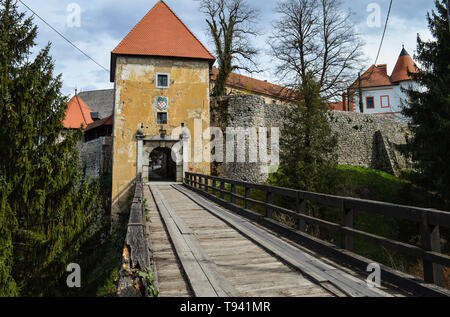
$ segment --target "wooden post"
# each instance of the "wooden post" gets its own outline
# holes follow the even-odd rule
[[[251,189],[249,187],[245,187],[245,196],[244,207],[245,209],[249,209],[250,205],[250,201],[249,203],[248,198],[250,198],[251,194]]]
[[[296,210],[297,212],[302,214],[306,214],[306,201],[300,197],[300,192],[298,192],[296,196]],[[299,219],[298,222],[298,226],[300,231],[302,232],[306,232],[307,226],[306,228],[306,223],[303,219]]]
[[[215,196],[217,192],[217,187],[216,189],[217,185],[217,180],[215,179],[213,179],[213,195]]]
[[[220,194],[220,198],[223,199],[225,198],[224,189],[225,191],[225,182],[223,181],[221,181],[220,186],[221,191]]]
[[[266,192],[266,203],[268,204],[272,204],[273,202],[273,198],[272,191],[271,193],[268,189]],[[273,209],[271,207],[267,206],[266,207],[266,216],[267,218],[272,219],[273,217]]]
[[[232,195],[231,197],[231,201],[234,205],[236,202],[236,197],[234,196],[236,193],[236,186],[235,184],[231,184],[231,191]]]
[[[428,214],[425,210],[422,215],[421,232],[421,241],[423,250],[438,252],[436,253],[441,253],[441,252],[439,225],[430,225],[428,219]],[[443,286],[443,272],[442,265],[438,264],[434,264],[433,262],[423,260],[424,277],[424,281],[428,283],[433,283],[439,286]]]
[[[345,227],[353,228],[354,218],[354,213],[352,209],[346,208],[345,207],[345,202],[346,201],[342,200],[341,205],[341,224],[344,228]],[[353,250],[353,238],[350,234],[343,232],[341,232],[341,248],[348,250]]]

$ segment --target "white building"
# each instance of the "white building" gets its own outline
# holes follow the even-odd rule
[[[417,88],[418,84],[414,82],[408,72],[417,72],[418,68],[408,52],[403,48],[391,76],[387,76],[387,64],[373,65],[358,79],[348,88],[348,100],[344,97],[344,110],[357,112],[361,112],[360,107],[360,95],[362,95],[363,107],[363,112],[370,114],[391,116],[400,120],[404,119],[401,114],[402,106],[409,104],[409,97],[402,89],[408,88],[412,86]]]

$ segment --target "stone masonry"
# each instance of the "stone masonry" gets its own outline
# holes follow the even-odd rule
[[[403,169],[411,167],[408,161],[398,150],[398,146],[406,143],[406,136],[409,132],[407,124],[398,122],[390,118],[380,116],[349,112],[329,111],[329,120],[331,128],[338,138],[338,145],[336,151],[339,165],[352,165],[372,168],[381,170],[397,175]],[[224,133],[224,141],[226,137],[226,127],[263,128],[279,127],[281,131],[285,114],[286,106],[271,104],[266,104],[262,98],[250,95],[241,95],[217,98],[211,101],[211,126],[220,128]],[[213,163],[212,170],[214,174],[229,178],[258,183],[266,181],[268,174],[261,163]],[[248,149],[245,157],[248,158]]]
[[[88,142],[79,144],[79,157],[81,168],[86,169],[86,177],[93,179],[96,179],[112,172],[112,153],[113,137],[103,137]]]

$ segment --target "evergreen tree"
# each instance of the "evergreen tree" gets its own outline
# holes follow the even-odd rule
[[[321,96],[319,83],[315,81],[312,73],[308,73],[307,80],[303,81],[297,97],[297,103],[288,109],[286,114],[280,142],[281,148],[280,155],[282,167],[280,171],[271,178],[277,185],[302,190],[326,193],[334,193],[334,182],[335,178],[333,174],[336,159],[333,153],[337,142],[336,137],[332,134],[328,119],[328,109],[327,104]]]
[[[83,263],[83,247],[87,241],[99,231],[95,227],[100,209],[98,195],[98,183],[85,180],[79,169],[77,145],[83,135],[81,130],[65,131],[62,124],[67,107],[67,98],[61,94],[61,75],[54,77],[54,62],[49,54],[50,44],[38,53],[34,59],[30,61],[30,50],[34,48],[37,29],[30,18],[19,12],[16,3],[10,0],[0,0],[0,206],[0,296],[20,295],[27,296],[63,295],[65,291],[66,266],[70,263]]]
[[[437,189],[445,198],[450,196],[450,167],[448,163],[450,155],[450,47],[450,33],[448,17],[448,9],[443,1],[435,1],[437,11],[433,11],[427,15],[429,28],[435,40],[423,42],[418,35],[417,56],[414,57],[421,63],[421,69],[415,74],[410,75],[422,86],[420,90],[414,87],[407,89],[410,99],[410,104],[403,107],[403,114],[410,119],[410,127],[414,135],[408,142],[406,150],[412,157],[420,174],[424,177],[430,189]]]

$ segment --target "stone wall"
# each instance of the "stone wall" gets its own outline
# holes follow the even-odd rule
[[[401,170],[409,167],[408,161],[400,153],[396,146],[406,143],[405,135],[409,133],[407,125],[386,117],[365,114],[335,111],[329,111],[329,117],[330,125],[333,132],[337,134],[338,144],[336,151],[339,164],[360,166],[373,168],[396,174]],[[223,97],[212,100],[211,109],[211,126],[220,128],[225,132],[227,127],[264,127],[268,128],[275,127],[282,129],[283,121],[286,117],[285,112],[286,106],[274,104],[266,104],[262,98],[250,95],[240,95]],[[267,166],[260,163],[228,163],[213,163],[212,169],[213,174],[229,178],[253,182],[265,182],[268,176]]]
[[[227,137],[226,128],[231,127],[241,128],[264,127],[268,128],[275,127],[280,127],[281,118],[272,111],[284,106],[272,104],[266,104],[263,98],[252,95],[237,95],[217,98],[212,100],[211,113],[211,126],[220,128],[224,133],[223,139],[225,145]],[[264,182],[268,176],[268,168],[267,164],[255,163],[225,163],[212,163],[212,171],[213,175],[222,176],[229,178],[255,183]],[[248,149],[246,155],[246,162],[250,162]],[[247,150],[249,144],[247,136],[246,141]],[[235,149],[235,161],[237,161],[237,152]],[[224,152],[226,157],[226,148],[224,145]]]
[[[86,172],[86,177],[93,179],[95,179],[111,173],[112,169],[112,155],[113,137],[103,137],[84,143],[80,143],[79,146],[80,165]]]
[[[406,123],[399,122],[391,118],[378,115],[364,114],[352,112],[344,112],[332,111],[330,114],[330,125],[333,132],[337,134],[338,138],[337,156],[339,164],[353,165],[367,167],[385,171],[389,173],[398,175],[401,169],[410,168],[410,164],[406,158],[401,154],[398,148],[400,146],[406,144],[406,137],[410,132]]]

